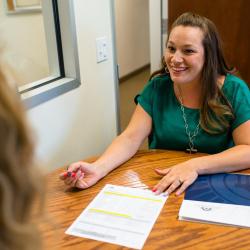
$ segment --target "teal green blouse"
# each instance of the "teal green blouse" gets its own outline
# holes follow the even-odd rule
[[[186,135],[182,113],[179,102],[174,94],[173,83],[168,75],[165,75],[156,77],[149,81],[141,93],[135,99],[141,106],[152,118],[152,130],[149,139],[149,148],[154,149],[186,150],[188,148],[189,142],[188,136]],[[250,90],[244,81],[233,75],[228,74],[225,79],[222,89],[223,93],[231,104],[235,115],[235,119],[231,121],[230,129],[218,135],[211,135],[200,128],[198,133],[194,140],[194,146],[199,152],[210,153],[218,153],[233,146],[234,144],[232,136],[232,131],[237,127],[248,120],[250,120]],[[199,109],[194,109],[185,107],[185,111],[187,118],[187,120],[191,134],[195,129],[199,120]]]

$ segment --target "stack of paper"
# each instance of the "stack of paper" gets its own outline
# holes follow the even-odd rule
[[[107,242],[126,246],[132,248],[141,249],[155,222],[167,198],[166,196],[160,195],[156,196],[149,190],[111,185],[107,184],[101,191],[73,223],[66,232],[68,234]]]
[[[179,212],[179,219],[184,220],[199,221],[211,223],[215,223],[239,226],[244,227],[250,227],[250,175],[234,174],[215,174],[213,175],[209,175],[199,176],[197,180],[187,189],[183,203]]]

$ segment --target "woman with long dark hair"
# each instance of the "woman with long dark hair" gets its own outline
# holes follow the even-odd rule
[[[100,158],[91,164],[84,162],[77,162],[70,165],[68,170],[74,174],[62,173],[60,177],[67,185],[84,189],[94,184],[115,168],[132,157],[146,137],[149,137],[149,148],[158,149],[181,150],[191,153],[200,152],[209,153],[209,155],[192,159],[163,170],[156,169],[156,173],[164,177],[152,189],[157,194],[164,192],[169,193],[176,191],[177,195],[182,193],[187,187],[195,181],[198,175],[225,172],[229,172],[250,168],[250,94],[249,89],[245,82],[233,74],[234,70],[227,66],[222,50],[220,39],[215,25],[208,18],[192,13],[184,13],[173,23],[166,45],[166,50],[163,60],[163,68],[153,74],[142,92],[135,99],[137,105],[129,125],[122,134],[118,136]]]

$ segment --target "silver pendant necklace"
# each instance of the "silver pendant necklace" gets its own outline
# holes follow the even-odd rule
[[[186,153],[187,152],[191,154],[198,152],[194,145],[194,140],[197,135],[199,132],[200,124],[200,120],[198,123],[195,129],[192,133],[190,132],[189,127],[186,116],[185,109],[183,103],[183,99],[181,91],[178,85],[177,86],[177,87],[179,94],[180,107],[182,112],[182,116],[184,121],[185,131],[187,136],[188,136],[189,141],[188,146],[190,147],[186,149]]]

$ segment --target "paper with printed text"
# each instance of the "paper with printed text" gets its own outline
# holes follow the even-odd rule
[[[120,245],[132,248],[138,249],[142,248],[159,214],[167,199],[167,196],[161,195],[155,195],[152,191],[143,189],[126,187],[107,184],[87,207],[66,231],[66,234],[97,240]]]

